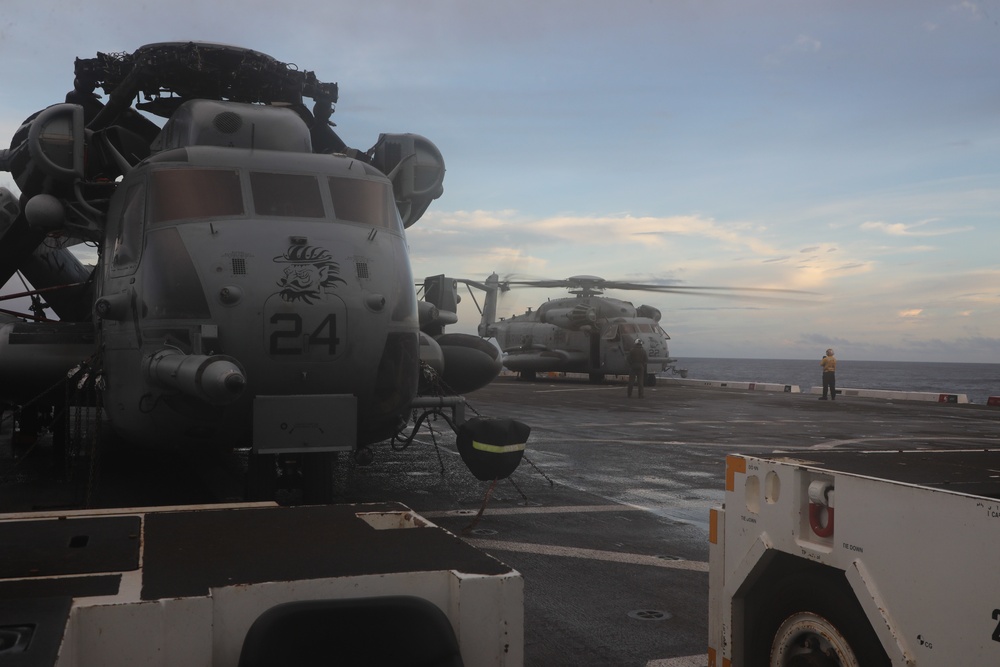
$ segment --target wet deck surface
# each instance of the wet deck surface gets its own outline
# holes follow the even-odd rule
[[[566,379],[529,383],[503,378],[469,397],[469,416],[514,417],[532,426],[525,463],[493,491],[484,515],[472,525],[489,486],[470,475],[454,449],[454,436],[444,422],[433,423],[433,433],[424,429],[408,449],[394,452],[387,444],[376,448],[375,464],[364,468],[344,459],[336,472],[337,497],[344,502],[400,501],[522,572],[525,582],[525,652],[527,665],[653,665],[670,667],[703,664],[707,637],[707,525],[709,508],[722,502],[725,454],[807,450],[950,449],[1000,447],[1000,408],[842,397],[834,403],[808,395],[666,385],[646,389],[645,399],[626,398],[624,385],[595,385]],[[229,501],[240,492],[239,463],[194,455],[107,450],[93,474],[75,475],[75,484],[58,483],[45,474],[47,452],[40,447],[17,467],[0,451],[0,510],[9,511],[75,505],[89,492],[93,506],[135,506]]]

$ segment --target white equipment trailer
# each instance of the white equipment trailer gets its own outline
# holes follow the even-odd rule
[[[516,666],[523,665],[523,581],[519,573],[396,503],[288,507],[260,504],[0,515],[0,664],[45,667],[118,667],[153,666],[250,667],[281,664]]]
[[[709,667],[842,667],[1000,665],[1000,450],[805,452],[786,457],[727,456],[725,506],[710,512]]]

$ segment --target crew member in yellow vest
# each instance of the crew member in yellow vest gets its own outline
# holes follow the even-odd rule
[[[835,400],[836,396],[836,383],[835,379],[836,361],[833,349],[826,349],[826,355],[821,359],[822,375],[822,395],[819,400],[826,400],[829,391],[830,400]]]

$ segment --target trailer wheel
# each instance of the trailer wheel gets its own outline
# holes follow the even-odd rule
[[[759,610],[746,634],[748,667],[890,667],[890,662],[861,607],[840,572],[832,574],[818,571],[811,573],[801,573],[786,577],[773,586],[768,586]]]
[[[797,612],[785,620],[778,629],[773,640],[770,652],[770,667],[798,666],[807,667],[860,667],[860,663],[849,643],[839,630],[825,618],[811,612]]]

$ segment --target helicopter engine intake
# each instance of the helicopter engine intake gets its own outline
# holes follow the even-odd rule
[[[642,305],[637,308],[637,317],[645,317],[653,320],[656,322],[660,322],[662,315],[661,311],[654,307],[646,305]]]
[[[151,383],[166,387],[172,388],[213,405],[222,405],[232,403],[240,398],[247,385],[245,373],[236,359],[223,355],[201,355],[185,354],[175,349],[163,349],[146,358],[144,362],[144,371],[146,379]]]
[[[579,329],[593,324],[598,318],[596,309],[588,305],[580,304],[569,308],[553,308],[540,310],[539,317],[541,322],[571,329]]]

